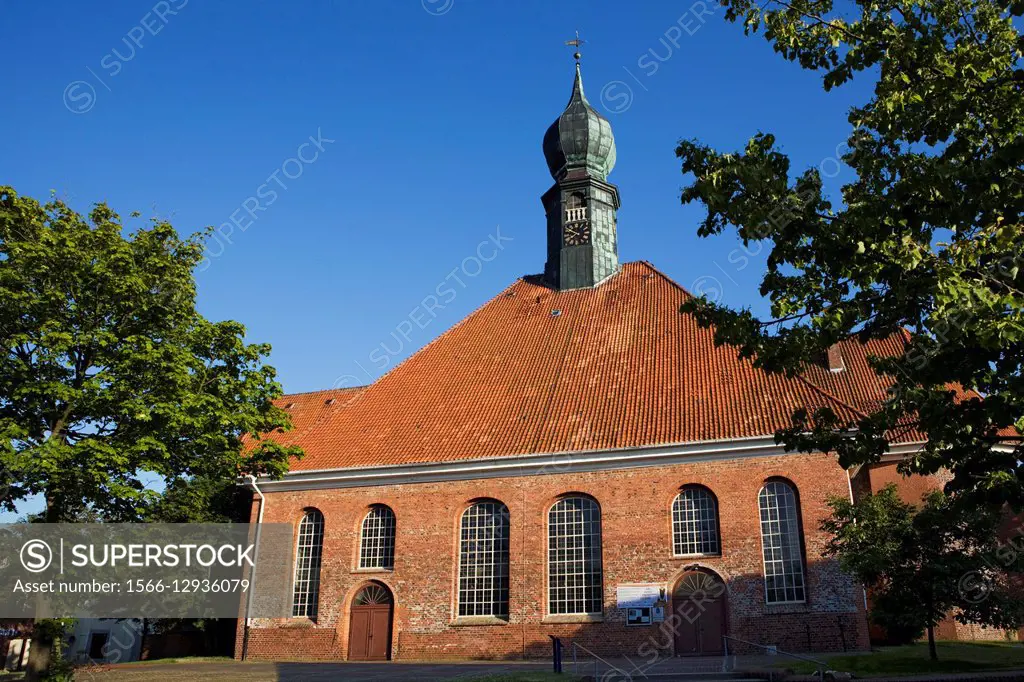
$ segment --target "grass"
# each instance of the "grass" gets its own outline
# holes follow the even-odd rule
[[[527,673],[502,673],[498,675],[484,675],[480,677],[459,678],[473,682],[571,682],[580,678],[568,674],[558,675],[551,673],[525,672]]]
[[[926,642],[896,647],[880,647],[867,654],[847,655],[815,656],[828,663],[830,669],[850,673],[859,677],[872,677],[895,676],[928,673],[964,673],[1005,669],[1024,668],[1024,647],[1018,643],[996,642],[969,642],[950,641],[937,643],[938,661],[930,660]],[[795,661],[779,662],[776,667],[787,668],[799,673],[813,673],[817,669],[813,664]]]

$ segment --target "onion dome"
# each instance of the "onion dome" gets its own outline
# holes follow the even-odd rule
[[[591,106],[584,94],[579,62],[577,62],[572,94],[566,109],[548,129],[543,140],[543,150],[551,175],[557,180],[574,170],[584,170],[586,174],[604,181],[614,166],[616,159],[616,148],[609,121]]]

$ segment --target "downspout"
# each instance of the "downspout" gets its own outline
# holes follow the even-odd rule
[[[247,660],[248,644],[251,619],[250,615],[255,587],[256,569],[258,565],[258,556],[265,503],[265,497],[258,487],[256,477],[249,473],[247,480],[249,487],[259,498],[259,506],[256,523],[255,542],[253,565],[250,575],[249,589],[246,603],[241,660]]]

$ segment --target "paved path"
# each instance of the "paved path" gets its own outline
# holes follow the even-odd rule
[[[220,682],[287,682],[341,680],[348,682],[394,682],[414,680],[420,682],[443,680],[470,680],[475,677],[505,673],[543,671],[550,671],[550,663],[464,663],[436,664],[389,662],[375,663],[333,663],[208,662],[204,663],[147,664],[141,665],[101,666],[79,669],[75,679],[84,682],[147,682],[153,680],[214,680]]]

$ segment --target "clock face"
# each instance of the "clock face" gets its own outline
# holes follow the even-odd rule
[[[589,223],[576,223],[567,225],[564,227],[564,244],[567,246],[576,246],[590,243],[590,227]]]

